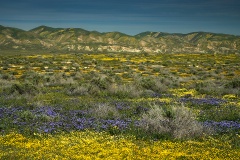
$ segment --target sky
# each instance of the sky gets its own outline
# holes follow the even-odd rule
[[[0,25],[28,30],[32,29],[41,25],[57,28],[82,28],[91,31],[107,32],[116,31],[131,35],[135,35],[142,32],[149,31],[175,33],[187,33],[199,31],[240,35],[240,0],[2,0],[0,3]]]

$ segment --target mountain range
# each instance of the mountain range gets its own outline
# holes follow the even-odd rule
[[[146,53],[240,53],[240,36],[221,34],[206,32],[194,32],[186,34],[176,33],[152,32],[144,32],[133,36],[118,32],[105,32],[103,33],[95,31],[89,31],[79,28],[54,28],[46,26],[41,26],[27,31],[17,28],[7,27],[0,25],[0,52],[7,51],[33,51],[56,52],[71,52],[75,53],[84,52],[123,52]]]

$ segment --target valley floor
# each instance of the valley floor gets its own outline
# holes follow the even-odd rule
[[[99,54],[46,54],[12,55],[0,55],[0,159],[237,159],[240,155],[240,66],[240,55],[236,54],[151,54],[116,53]]]

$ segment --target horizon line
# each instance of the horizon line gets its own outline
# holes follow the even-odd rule
[[[11,28],[18,29],[28,32],[37,28],[42,27],[46,27],[56,29],[80,29],[84,30],[88,32],[97,32],[102,34],[107,33],[111,33],[118,32],[122,34],[124,34],[128,36],[132,36],[133,37],[138,35],[142,33],[150,32],[157,33],[176,34],[180,34],[185,35],[195,33],[205,33],[218,34],[229,35],[236,36],[240,36],[240,35],[225,33],[219,33],[207,31],[191,31],[186,33],[174,32],[170,32],[154,31],[146,31],[140,32],[134,35],[129,34],[119,31],[115,30],[117,31],[112,31],[102,32],[95,30],[89,30],[84,28],[76,27],[56,27],[44,25],[40,25],[31,29],[25,29],[17,27],[10,26],[8,25],[4,25],[0,24],[0,26],[2,26],[7,28]]]

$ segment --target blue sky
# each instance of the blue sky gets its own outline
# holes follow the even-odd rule
[[[153,31],[173,33],[186,33],[198,31],[221,33],[240,35],[240,0],[6,0],[0,1],[0,24],[6,26],[19,28],[27,30],[43,25],[62,28],[82,28],[88,30],[94,30],[102,32],[119,31],[130,35],[134,35],[146,31]]]

